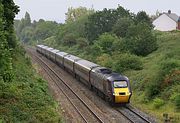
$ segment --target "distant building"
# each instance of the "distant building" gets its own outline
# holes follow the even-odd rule
[[[157,30],[163,31],[167,31],[178,30],[176,29],[180,30],[180,17],[174,13],[171,13],[171,12],[169,9],[168,13],[163,13],[157,18],[153,21],[153,25],[155,26],[154,29]]]

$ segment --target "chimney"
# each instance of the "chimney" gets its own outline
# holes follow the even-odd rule
[[[168,10],[168,14],[171,14],[171,10]]]
[[[179,16],[178,23],[178,30],[180,30],[180,18]]]

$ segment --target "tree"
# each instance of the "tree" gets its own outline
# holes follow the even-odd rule
[[[66,21],[65,19],[66,23],[73,22],[77,20],[83,16],[92,14],[94,11],[93,9],[89,9],[89,11],[86,7],[82,7],[76,8],[71,7],[67,9],[69,10],[67,11],[69,12],[65,13],[66,17]]]
[[[56,42],[57,40],[59,44],[62,39],[63,41],[63,37],[66,35],[72,34],[75,35],[73,36],[77,38],[79,37],[84,38],[86,37],[85,32],[85,23],[86,23],[88,19],[88,15],[85,15],[79,18],[79,19],[72,23],[68,23],[59,25],[58,31],[56,35]]]
[[[127,18],[120,18],[115,24],[113,27],[112,32],[114,33],[119,37],[125,37],[127,33],[128,29],[128,27],[132,24],[133,24],[135,23],[131,20],[133,19]]]
[[[25,26],[30,26],[31,24],[31,20],[30,15],[27,11],[25,14],[25,20],[24,18],[25,22]]]
[[[45,21],[39,20],[39,22],[37,23],[33,33],[34,37],[32,38],[35,40],[43,40],[47,38],[56,34],[58,29],[58,24],[54,22],[49,21]]]
[[[126,41],[125,39],[124,44],[126,48],[126,50],[128,50],[132,53],[136,54],[137,55],[145,56],[149,54],[158,48],[157,47],[156,37],[157,36],[153,35],[152,30],[149,26],[148,24],[144,23],[140,23],[136,25],[131,25],[128,29],[127,35],[126,37]]]
[[[145,23],[148,24],[152,29],[153,25],[151,19],[146,13],[145,11],[142,11],[138,12],[135,18],[135,22],[138,23]]]
[[[14,33],[14,24],[13,26],[14,22],[15,14],[17,14],[19,11],[18,7],[19,9],[19,7],[14,4],[13,0],[2,0],[3,8],[4,10],[3,15],[4,27],[3,25],[4,29],[4,32],[5,30],[6,34],[5,36],[8,43],[8,46],[11,48],[15,48],[16,44],[16,40],[14,39],[16,39]]]
[[[81,48],[86,48],[88,46],[88,42],[86,38],[83,38],[81,37],[77,39],[77,43],[80,49]]]
[[[74,34],[73,33],[69,33],[65,35],[64,34],[63,40],[63,44],[69,46],[70,47],[76,44],[76,38]]]
[[[92,41],[94,40],[100,35],[106,32],[108,32],[112,31],[112,28],[113,26],[119,18],[125,17],[129,17],[130,15],[129,11],[124,9],[124,8],[120,6],[116,9],[106,9],[106,8],[102,11],[98,11],[93,14],[89,16],[88,21],[86,24],[85,28],[86,30],[86,35],[89,41],[91,41],[90,43],[94,43]]]
[[[95,46],[96,45],[100,48],[100,52],[108,54],[110,54],[114,51],[113,47],[113,43],[117,40],[119,40],[117,36],[113,34],[105,33],[100,36],[99,37],[95,42]]]
[[[15,39],[13,23],[16,11],[17,13],[18,11],[17,6],[15,6],[12,0],[1,0],[0,3],[0,81],[2,80],[6,82],[6,81],[10,81],[12,77],[12,62],[11,53],[9,47],[11,48],[15,48],[15,43],[16,45]]]

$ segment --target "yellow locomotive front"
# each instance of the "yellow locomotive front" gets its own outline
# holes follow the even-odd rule
[[[130,99],[130,98],[132,94],[129,83],[129,81],[125,80],[121,80],[117,81],[114,81],[113,84],[113,91],[114,103],[129,103]]]

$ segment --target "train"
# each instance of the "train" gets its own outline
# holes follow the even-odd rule
[[[96,91],[99,96],[103,97],[103,99],[104,99],[112,104],[128,104],[130,101],[130,97],[131,99],[132,92],[129,79],[125,76],[118,73],[114,72],[110,69],[99,65],[84,59],[78,57],[68,53],[43,45],[36,45],[36,51],[49,59],[70,73],[76,78],[87,86],[90,90],[95,91]]]

